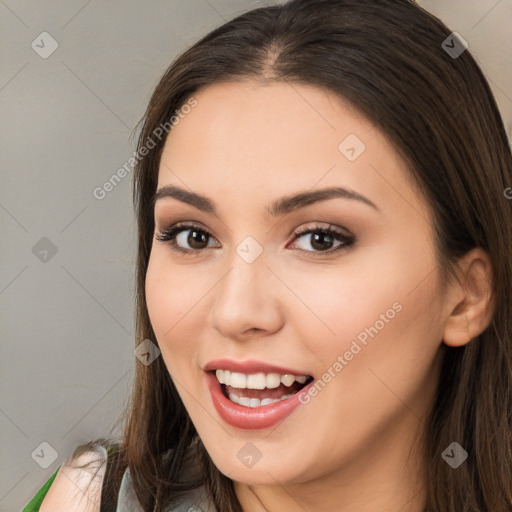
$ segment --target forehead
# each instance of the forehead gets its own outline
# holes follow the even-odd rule
[[[373,125],[359,114],[347,101],[324,89],[308,85],[279,82],[267,84],[252,81],[242,82],[223,82],[208,86],[193,95],[198,104],[171,130],[166,142],[166,149],[174,149],[195,142],[197,151],[205,150],[211,156],[219,154],[225,155],[229,154],[244,155],[246,160],[262,160],[267,152],[272,154],[273,160],[280,155],[289,160],[302,158],[307,150],[315,149],[314,156],[317,160],[320,152],[325,152],[326,159],[333,154],[339,157],[338,144],[344,137],[344,132],[357,134],[362,139],[373,129]],[[304,147],[304,151],[298,151],[298,146]]]
[[[268,198],[299,190],[309,190],[315,187],[343,186],[359,191],[377,203],[386,202],[409,209],[416,204],[420,210],[424,207],[417,191],[412,189],[409,182],[409,170],[386,136],[345,99],[325,89],[309,85],[281,82],[266,84],[249,81],[245,82],[223,82],[208,86],[193,95],[198,104],[184,115],[171,131],[166,141],[160,164],[158,186],[169,184],[184,185],[204,195],[218,196],[221,201],[237,191],[245,197],[259,198],[267,204]],[[396,199],[400,199],[403,204],[398,205]]]

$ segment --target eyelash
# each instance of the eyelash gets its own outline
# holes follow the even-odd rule
[[[354,246],[356,240],[355,237],[346,235],[331,225],[327,228],[318,226],[298,229],[294,234],[293,241],[308,234],[315,233],[319,233],[331,235],[334,239],[343,243],[336,248],[325,251],[307,251],[300,249],[302,252],[311,253],[319,255],[331,254],[336,253],[342,250],[348,250]],[[185,249],[177,245],[176,240],[177,235],[183,231],[192,230],[206,235],[213,238],[211,234],[207,231],[194,224],[186,223],[178,223],[173,226],[158,231],[157,240],[161,242],[168,243],[173,251],[189,255],[193,254],[198,255],[206,249]]]

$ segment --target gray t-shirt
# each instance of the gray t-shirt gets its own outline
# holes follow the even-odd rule
[[[168,510],[168,512],[217,512],[210,499],[206,494],[203,486],[193,490],[177,504]],[[130,476],[129,468],[127,468],[124,473],[119,491],[116,512],[144,512],[138,501],[133,488]]]

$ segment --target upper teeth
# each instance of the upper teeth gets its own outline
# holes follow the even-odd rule
[[[240,388],[257,389],[261,390],[267,388],[277,388],[281,383],[288,387],[292,385],[296,381],[303,385],[306,381],[308,376],[297,376],[290,374],[281,375],[277,373],[271,373],[267,374],[263,373],[249,374],[245,374],[218,369],[216,372],[216,376],[220,383],[228,385],[235,388]]]

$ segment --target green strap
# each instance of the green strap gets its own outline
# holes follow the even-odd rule
[[[61,466],[59,466],[55,472],[51,476],[48,480],[40,489],[27,505],[20,512],[39,512],[40,506],[52,484]],[[107,446],[107,455],[110,456],[112,452],[116,450],[118,447],[114,445]]]
[[[23,508],[21,512],[38,512],[42,502],[44,499],[60,468],[60,465],[57,469],[45,484],[41,488],[28,504]]]

